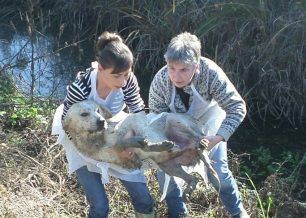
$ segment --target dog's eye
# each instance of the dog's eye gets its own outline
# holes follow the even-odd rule
[[[84,112],[80,114],[82,117],[85,117],[89,115],[89,113],[85,112]]]

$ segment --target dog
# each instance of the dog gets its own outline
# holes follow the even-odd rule
[[[182,178],[187,184],[182,196],[187,199],[196,187],[198,180],[195,176],[188,174],[181,166],[194,166],[202,160],[208,169],[215,177],[218,181],[218,176],[212,167],[208,155],[208,141],[202,140],[203,136],[198,123],[188,115],[173,113],[164,113],[153,121],[149,121],[144,113],[129,114],[118,123],[107,108],[99,106],[94,102],[89,100],[85,100],[72,105],[63,120],[63,128],[69,135],[77,150],[86,156],[99,161],[113,163],[129,169],[140,168],[144,160],[149,159],[156,163],[159,168],[169,175]],[[135,154],[132,158],[124,158],[119,154],[127,148]]]

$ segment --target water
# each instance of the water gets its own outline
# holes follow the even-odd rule
[[[67,90],[65,90],[67,84],[71,82],[75,76],[74,63],[74,57],[54,52],[56,40],[52,36],[48,36],[37,33],[32,43],[28,35],[20,33],[15,33],[7,29],[0,28],[0,69],[5,69],[5,72],[11,75],[18,89],[26,95],[30,95],[32,89],[34,95],[48,98],[59,99],[63,99]]]

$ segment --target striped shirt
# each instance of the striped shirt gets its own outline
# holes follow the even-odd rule
[[[67,92],[66,97],[64,101],[64,106],[62,118],[63,119],[69,109],[73,104],[87,99],[89,96],[92,90],[91,78],[92,72],[97,70],[93,68],[89,68],[84,72],[79,72],[76,79],[72,84],[67,87]],[[145,105],[139,93],[140,89],[138,84],[137,79],[134,73],[131,73],[128,79],[126,85],[122,89],[124,96],[124,101],[128,108],[129,112],[136,113],[144,110]]]

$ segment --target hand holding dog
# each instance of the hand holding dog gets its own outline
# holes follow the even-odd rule
[[[133,150],[133,148],[129,148],[125,149],[120,152],[118,152],[118,156],[121,158],[127,159],[131,159],[133,158],[135,154]]]
[[[122,158],[127,159],[131,159],[133,158],[135,154],[133,150],[133,148],[127,148],[119,152],[118,153],[119,157]],[[134,135],[132,131],[129,131],[124,135],[123,140],[125,140],[134,136]]]
[[[217,144],[222,141],[224,141],[224,138],[223,137],[219,135],[214,135],[216,136],[207,136],[203,137],[203,139],[208,141],[208,149],[209,151]]]

